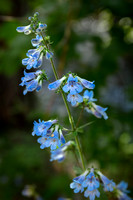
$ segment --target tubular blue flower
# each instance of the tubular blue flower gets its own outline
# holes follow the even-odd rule
[[[97,99],[93,98],[94,94],[93,91],[90,91],[90,92],[87,90],[85,90],[83,97],[83,99],[87,99],[89,103],[90,102],[97,101]]]
[[[110,191],[111,193],[114,189],[113,188],[115,187],[115,183],[111,180],[110,180],[100,172],[98,172],[99,175],[104,185],[105,192],[106,191]]]
[[[94,82],[95,81],[91,82],[85,79],[83,79],[77,76],[78,79],[82,84],[85,88],[90,89],[94,89],[95,85]]]
[[[53,133],[51,130],[51,134],[47,136],[48,135],[38,138],[37,142],[38,140],[38,144],[39,142],[41,144],[40,148],[43,149],[47,147],[49,147],[52,149],[50,150],[55,150],[56,148],[61,146],[61,141],[60,141],[58,132],[55,130]]]
[[[43,31],[47,26],[46,24],[39,23],[39,25],[37,29],[36,30],[37,33],[39,33]]]
[[[76,76],[75,78],[71,75],[73,74],[69,74],[69,76],[67,82],[63,87],[64,88],[62,88],[65,93],[69,92],[70,90],[70,94],[75,95],[78,93],[82,92],[83,88],[81,84],[81,83],[78,82],[78,78]]]
[[[102,118],[102,115],[105,120],[109,118],[108,117],[105,111],[108,109],[106,108],[104,108],[95,104],[96,103],[90,103],[92,104],[88,107],[85,107],[85,109],[87,112],[92,114],[98,118]]]
[[[115,187],[125,193],[129,193],[131,191],[127,190],[128,184],[129,183],[124,182],[126,181],[122,181]]]
[[[61,142],[63,144],[65,144],[65,138],[64,137],[61,129],[59,129],[59,133]]]
[[[87,169],[84,173],[77,177],[72,180],[74,181],[70,184],[70,188],[73,189],[74,189],[74,193],[76,193],[81,192],[81,194],[84,190],[83,184],[82,186],[84,179],[85,181],[86,174],[88,173]]]
[[[23,92],[24,96],[27,92],[31,92],[35,90],[38,91],[41,89],[42,85],[42,81],[40,79],[42,72],[43,71],[37,70],[39,71],[28,73],[27,74],[25,70],[24,73],[24,77],[21,78],[21,82],[22,81],[19,85],[24,86],[25,84],[26,88]]]
[[[17,26],[16,31],[22,33],[20,32],[24,32],[25,35],[29,35],[32,31],[31,26],[29,24],[28,26],[24,26],[18,27]]]
[[[83,101],[83,97],[77,93],[78,94],[73,95],[75,94],[71,94],[69,93],[67,97],[68,102],[71,102],[72,107],[73,106],[77,106],[77,103],[82,103]]]
[[[96,178],[93,171],[95,170],[91,169],[91,171],[84,181],[82,185],[83,187],[87,187],[87,190],[92,191],[98,188],[99,188],[100,183],[99,182],[97,178],[96,180]]]
[[[129,193],[131,192],[128,190],[127,189],[128,185],[129,184],[124,181],[121,181],[117,186],[116,184],[116,188],[118,189],[117,193],[118,191],[118,199],[121,200],[131,200],[131,198],[126,194]]]
[[[40,46],[43,40],[42,36],[38,35],[37,35],[35,39],[34,37],[31,41],[32,45],[35,47],[36,47]]]
[[[95,198],[95,196],[99,198],[100,196],[100,192],[96,189],[95,189],[91,191],[89,191],[88,189],[84,192],[84,196],[87,198],[88,197],[91,199],[89,200],[94,200]]]
[[[39,25],[37,29],[36,30],[37,34],[38,33],[42,32],[46,27],[47,29],[47,24],[43,24],[39,23]]]
[[[46,121],[41,121],[39,118],[39,122],[34,121],[34,125],[32,135],[35,136],[33,135],[41,136],[45,136],[46,135],[48,130],[51,126],[57,122],[57,120],[51,120],[44,122]]]
[[[53,54],[54,53],[50,52],[46,51],[46,59],[48,59],[52,58]]]
[[[48,87],[49,90],[54,90],[58,89],[61,85],[62,83],[66,78],[64,75],[62,78],[57,80],[54,82],[49,84]]]
[[[51,151],[51,156],[50,161],[58,160],[56,161],[60,162],[64,161],[65,157],[65,152],[62,150],[63,146],[58,149]]]
[[[84,84],[78,80],[80,79],[83,80],[77,76],[73,77],[72,73],[71,75],[70,73],[69,76],[67,80],[67,81],[63,87],[64,88],[62,88],[65,93],[69,93],[71,95],[68,95],[68,101],[72,103],[73,107],[74,106],[77,104],[78,101],[79,103],[83,102],[83,97],[79,96],[78,94],[83,91],[83,86],[86,84],[82,85]],[[56,90],[66,78],[66,76],[64,79],[64,77],[60,79],[50,84],[49,84],[48,88],[51,90]],[[91,85],[91,87],[89,86],[85,86],[88,87],[90,89],[94,88],[94,84],[91,84],[91,83],[93,83],[88,81],[90,83]],[[87,82],[87,80],[85,81]],[[92,86],[93,85],[93,88]],[[94,102],[94,99],[93,100]]]
[[[41,50],[43,49],[38,49],[34,51],[33,49],[30,49],[26,55],[29,57],[22,60],[22,64],[26,66],[27,65],[26,69],[28,69],[28,70],[32,68],[32,67],[35,68],[39,68],[42,64],[43,57],[43,53],[41,53]]]
[[[43,30],[43,29],[47,27],[47,25],[45,24],[39,23],[39,28]]]
[[[72,144],[73,146],[73,142],[71,141],[68,142],[64,144],[64,145],[59,148],[55,150],[51,151],[51,156],[50,161],[58,160],[56,161],[60,162],[64,161],[64,160],[66,156],[66,153],[68,149]]]
[[[40,148],[41,149],[42,149],[50,147],[50,140],[48,136],[43,136],[39,138],[38,137],[37,141],[40,145],[41,143]]]
[[[55,130],[49,138],[50,140],[50,144],[51,150],[55,150],[57,147],[61,147],[61,140],[60,140],[58,131]]]

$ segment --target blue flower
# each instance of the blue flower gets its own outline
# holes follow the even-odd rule
[[[50,161],[58,160],[56,161],[60,162],[64,161],[65,157],[65,150],[64,152],[63,147],[64,145],[58,149],[51,151],[51,156]]]
[[[53,54],[54,53],[50,52],[46,51],[46,59],[48,59],[52,58]]]
[[[24,73],[24,77],[21,78],[21,82],[22,81],[19,85],[24,86],[26,86],[26,88],[23,92],[24,96],[27,92],[31,92],[35,90],[38,91],[41,89],[42,85],[42,80],[40,80],[40,79],[42,72],[43,71],[37,70],[39,71],[28,73],[27,74],[25,70]]]
[[[36,30],[37,33],[39,33],[44,30],[47,26],[46,24],[39,23],[39,26]]]
[[[110,180],[100,172],[97,173],[99,174],[102,181],[103,182],[105,191],[110,191],[111,193],[114,189],[113,188],[115,187],[115,183],[111,180]]]
[[[51,151],[51,156],[50,161],[58,160],[56,161],[61,162],[65,159],[66,156],[66,153],[69,147],[73,145],[73,142],[70,141],[64,144],[64,145],[59,148],[55,150]]]
[[[42,64],[43,57],[43,53],[41,53],[41,49],[35,50],[31,49],[31,51],[30,49],[26,55],[29,57],[22,60],[22,64],[26,66],[27,65],[26,69],[28,69],[28,70],[32,68],[32,67],[35,68],[39,68]]]
[[[85,90],[83,97],[83,99],[87,99],[89,103],[90,102],[97,101],[97,99],[93,98],[94,94],[93,91],[90,91],[90,92],[87,90]]]
[[[118,190],[118,199],[121,200],[131,200],[131,198],[126,194],[129,193],[131,192],[128,190],[127,191],[128,183],[124,182],[126,181],[121,181],[116,187]]]
[[[68,102],[72,102],[71,103],[72,106],[76,106],[78,102],[79,103],[82,103],[83,101],[83,97],[77,93],[77,94],[74,95],[74,94],[69,93],[67,97]]]
[[[87,187],[87,190],[92,191],[98,188],[99,188],[100,182],[99,184],[98,178],[97,180],[94,174],[93,169],[91,169],[91,171],[84,181],[82,185],[84,186],[82,187]]]
[[[61,129],[57,130],[59,131],[60,139],[62,144],[65,144],[65,138],[64,137]]]
[[[81,192],[81,194],[84,190],[83,184],[82,186],[84,180],[85,180],[86,175],[88,172],[89,171],[85,171],[84,173],[77,177],[72,180],[74,181],[70,184],[70,188],[73,189],[74,189],[74,193],[76,193]]]
[[[77,76],[73,77],[72,73],[71,75],[70,73],[68,78],[67,81],[63,87],[64,88],[62,88],[65,93],[69,93],[70,95],[70,97],[69,95],[68,98],[69,100],[68,101],[72,102],[74,101],[74,105],[76,105],[76,102],[83,102],[83,98],[82,98],[77,94],[83,91],[83,86],[85,86],[85,84],[81,83],[84,81],[81,81],[86,79],[81,79],[81,78]],[[50,84],[49,84],[48,88],[51,90],[55,90],[59,88],[59,85],[60,87],[62,83],[66,78],[67,77],[62,77],[62,78]],[[93,82],[90,82],[86,80],[87,83],[91,85],[88,86],[86,83],[86,87],[90,89],[94,88],[95,84],[94,86]],[[77,100],[73,100],[73,99],[77,99]],[[71,95],[73,95],[75,96],[71,96]],[[92,86],[93,84],[93,88]]]
[[[65,77],[61,77],[63,78],[59,79],[54,82],[49,84],[48,87],[49,90],[55,90],[59,88],[64,80],[67,78]]]
[[[46,136],[48,135],[38,138],[37,142],[38,140],[38,144],[39,142],[41,144],[40,148],[43,149],[47,147],[49,147],[52,149],[50,150],[55,150],[56,148],[61,146],[61,142],[59,138],[59,133],[55,130],[53,133],[50,129],[49,131],[50,135]]]
[[[24,32],[25,35],[29,35],[32,31],[31,26],[29,25],[27,26],[25,26],[17,27],[16,31],[17,29],[17,32]]]
[[[109,118],[108,117],[105,111],[108,109],[106,108],[104,108],[100,106],[95,104],[96,103],[90,103],[92,104],[87,107],[85,107],[85,109],[87,112],[92,114],[98,118],[102,118],[102,115],[105,120]]]
[[[78,93],[82,92],[83,88],[81,84],[81,83],[78,82],[78,78],[76,76],[75,78],[71,75],[73,74],[69,74],[69,76],[67,82],[63,87],[64,88],[62,88],[65,93],[69,92],[70,90],[70,94],[74,95]]]
[[[94,82],[95,81],[91,82],[85,79],[83,79],[77,76],[78,79],[82,84],[85,88],[90,89],[94,89],[95,85]]]
[[[129,183],[124,182],[126,181],[122,181],[115,187],[125,193],[129,193],[131,191],[127,190],[128,184]]]
[[[36,47],[40,46],[43,40],[42,36],[38,35],[37,34],[36,38],[32,39],[31,42],[34,47]]]
[[[90,199],[90,200],[94,200],[95,198],[95,196],[99,198],[100,196],[100,192],[96,189],[95,189],[91,191],[87,189],[84,193],[84,195],[87,199],[88,196]]]
[[[57,122],[57,120],[51,120],[44,122],[46,121],[41,121],[39,118],[39,122],[34,121],[34,125],[32,135],[35,136],[33,135],[41,136],[45,136],[46,135],[48,130],[51,126]]]

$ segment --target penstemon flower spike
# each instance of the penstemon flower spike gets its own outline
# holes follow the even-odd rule
[[[64,127],[60,125],[56,119],[55,120],[43,121],[45,120],[34,121],[32,136],[39,136],[36,142],[40,143],[40,149],[50,148],[51,156],[50,161],[56,161],[60,162],[64,161],[68,151],[75,151],[76,148],[79,154],[82,165],[83,173],[79,176],[74,178],[72,183],[70,184],[70,188],[74,189],[74,193],[84,192],[84,197],[94,200],[96,197],[100,197],[99,187],[102,186],[104,191],[112,192],[112,194],[120,200],[132,200],[127,194],[130,192],[127,189],[128,184],[123,181],[117,185],[111,180],[110,180],[98,170],[93,168],[89,169],[86,169],[81,147],[78,137],[77,133],[80,133],[80,129],[81,129],[91,124],[92,122],[86,124],[76,128],[68,103],[69,101],[73,107],[79,106],[83,107],[86,111],[94,115],[95,117],[100,118],[108,119],[106,112],[107,108],[104,108],[96,104],[97,99],[93,98],[94,95],[93,90],[95,86],[94,81],[91,82],[72,73],[70,73],[60,79],[59,78],[52,58],[53,54],[50,50],[49,46],[50,44],[50,37],[45,35],[45,30],[47,25],[40,22],[38,19],[39,12],[36,12],[33,17],[29,17],[30,24],[26,26],[17,27],[17,31],[21,33],[28,35],[34,32],[35,36],[31,41],[31,45],[36,49],[30,49],[26,54],[28,58],[23,58],[22,63],[26,68],[28,70],[34,68],[35,70],[42,66],[43,60],[43,56],[50,60],[50,61],[56,81],[48,85],[48,89],[52,91],[58,89],[61,94],[65,104],[68,114],[69,119],[71,126],[71,130]],[[23,93],[25,95],[27,92],[38,91],[42,88],[42,82],[45,80],[49,80],[44,70],[38,70],[34,72],[26,72],[24,69],[24,77],[22,77],[20,85],[26,87]],[[63,134],[63,130],[67,131],[66,135],[70,133],[74,135],[75,141],[66,141],[66,140]],[[86,89],[92,90],[91,91],[85,90]]]

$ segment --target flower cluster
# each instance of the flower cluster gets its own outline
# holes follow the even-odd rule
[[[25,66],[27,70],[33,69],[37,69],[41,67],[43,62],[43,56],[46,56],[46,59],[50,59],[52,57],[53,53],[49,51],[49,50],[46,44],[47,44],[45,40],[47,40],[48,37],[43,37],[43,33],[48,25],[40,23],[38,19],[38,13],[35,13],[33,17],[29,17],[30,23],[29,25],[25,26],[17,27],[16,31],[17,30],[19,32],[23,32],[27,35],[31,33],[35,33],[36,37],[31,40],[32,46],[36,48],[28,50],[27,55],[26,53],[27,57],[22,60],[22,64]],[[23,86],[26,85],[26,90],[24,90],[24,96],[27,92],[31,92],[34,90],[38,91],[42,88],[41,87],[43,80],[47,79],[47,77],[44,71],[41,70],[39,71],[28,73],[24,72],[25,77],[22,78],[22,83],[19,85]],[[40,76],[42,74],[41,78],[40,80]]]
[[[17,29],[16,30],[21,33],[23,32],[25,35],[28,35],[32,33],[38,33],[44,30],[47,26],[46,24],[41,24],[38,19],[38,17],[39,13],[37,12],[36,12],[33,17],[29,17],[28,19],[30,22],[30,24],[26,26],[17,27]]]
[[[107,110],[107,108],[103,108],[100,106],[95,104],[94,102],[98,100],[96,99],[94,99],[93,96],[93,91],[91,91],[85,90],[83,96],[78,93],[81,93],[84,89],[85,88],[90,89],[94,89],[95,85],[94,86],[94,82],[95,81],[91,82],[85,79],[83,79],[78,76],[74,75],[70,73],[68,76],[64,76],[60,79],[54,82],[49,84],[48,88],[50,89],[48,90],[55,90],[62,86],[62,90],[66,93],[67,93],[67,98],[68,102],[70,102],[72,106],[76,106],[80,103],[84,103],[85,110],[98,118],[104,117],[104,119],[108,119],[108,117],[105,111]]]
[[[102,184],[104,188],[104,190],[112,192],[114,187],[115,187],[115,183],[111,180],[110,180],[106,177],[100,172],[96,173],[92,167],[90,171],[90,173],[87,169],[84,173],[77,177],[72,180],[74,181],[70,184],[70,188],[73,189],[74,189],[74,193],[83,192],[85,197],[89,197],[91,199],[89,200],[94,200],[96,196],[97,197],[100,197],[100,191],[99,193],[98,189],[100,186],[100,179],[102,182]],[[86,191],[85,189],[86,187]]]
[[[34,121],[34,125],[32,135],[35,136],[33,135],[42,136],[37,139],[38,143],[40,143],[40,148],[43,149],[49,147],[50,147],[52,151],[53,150],[57,148],[57,147],[61,147],[61,145],[65,143],[65,140],[60,127],[57,121],[58,120],[51,120],[44,122],[46,121],[41,121],[39,118],[39,122]]]
[[[68,93],[67,98],[68,102],[72,102],[71,103],[72,106],[76,106],[78,103],[82,103],[83,101],[83,97],[78,93],[81,93],[82,92],[84,88],[93,89],[94,89],[95,85],[94,86],[94,81],[92,82],[88,81],[77,76],[75,76],[71,74],[68,75],[70,76],[65,76],[58,80],[48,85],[49,90],[55,90],[59,88],[62,84],[64,84],[62,88],[65,93]]]
[[[45,75],[43,72],[44,71],[39,70],[35,72],[26,73],[28,72],[24,71],[24,77],[21,78],[22,83],[21,81],[20,85],[22,86],[26,86],[26,88],[23,92],[24,96],[27,92],[32,92],[34,90],[38,91],[40,90],[42,86],[43,78]]]
[[[63,135],[61,126],[58,124],[57,120],[41,121],[39,118],[39,122],[34,121],[34,125],[32,135],[35,136],[35,135],[40,136],[42,136],[37,139],[38,144],[39,142],[40,144],[40,148],[42,149],[50,147],[51,151],[51,156],[50,161],[58,160],[56,161],[61,162],[65,159],[65,158],[67,151],[72,149],[73,147],[74,149],[74,142],[71,141],[65,142],[65,139]]]

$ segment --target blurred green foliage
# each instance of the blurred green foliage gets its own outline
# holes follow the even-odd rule
[[[33,36],[26,36],[16,32],[16,27],[22,25],[28,24],[27,17],[38,11],[41,19],[48,25],[47,34],[51,36],[52,46],[55,57],[55,62],[60,76],[64,73],[71,71],[89,80],[95,80],[96,86],[95,91],[95,96],[99,101],[99,105],[109,108],[107,112],[109,116],[108,121],[96,119],[84,111],[79,126],[90,121],[95,121],[80,134],[80,139],[88,165],[94,165],[102,170],[108,177],[113,178],[116,183],[122,180],[129,182],[129,187],[133,194],[133,123],[133,66],[133,0],[82,0],[75,1],[71,0],[52,0],[54,1],[43,0],[33,1],[29,0],[25,1],[17,0],[12,1],[6,0],[1,2],[0,11],[0,62],[1,103],[0,106],[1,113],[0,117],[1,123],[0,148],[1,153],[0,158],[0,199],[5,200],[28,199],[21,195],[22,191],[27,184],[35,185],[37,191],[43,199],[57,199],[60,195],[68,198],[79,199],[78,195],[74,195],[69,186],[74,174],[72,167],[75,158],[70,154],[67,159],[63,164],[49,163],[49,154],[47,150],[40,150],[39,145],[31,135],[33,121],[39,118],[46,120],[50,118],[58,117],[66,128],[68,125],[68,121],[62,100],[55,95],[47,92],[47,88],[39,94],[28,94],[24,97],[22,94],[22,89],[18,86],[23,73],[23,68],[21,61],[26,55],[27,50],[32,48],[30,40]],[[52,73],[49,64],[45,61],[44,67],[53,81]],[[78,120],[78,114],[81,108],[73,108],[72,111],[74,115],[75,121]],[[101,199],[107,199],[106,195],[102,194]]]

